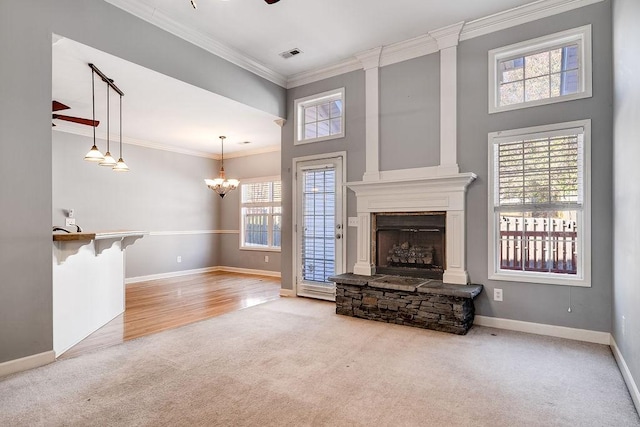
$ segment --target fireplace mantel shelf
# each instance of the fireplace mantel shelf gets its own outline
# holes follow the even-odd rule
[[[467,186],[477,178],[476,173],[459,173],[459,174],[439,176],[422,176],[383,180],[361,181],[348,182],[344,184],[358,194],[372,191],[376,192],[379,191],[390,190],[396,192],[400,191],[404,193],[405,189],[419,187],[423,190],[427,190],[432,189],[437,191],[458,190],[465,190]]]

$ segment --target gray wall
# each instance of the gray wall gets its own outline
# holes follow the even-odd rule
[[[640,384],[640,298],[640,288],[638,284],[640,276],[640,233],[638,229],[638,211],[640,207],[640,169],[637,165],[640,161],[640,80],[640,61],[638,54],[637,42],[640,38],[640,28],[637,23],[640,16],[640,3],[636,0],[613,0],[613,11],[614,99],[614,209],[615,213],[614,262],[613,336],[627,364],[636,384]]]
[[[254,269],[280,272],[281,266],[281,253],[275,251],[239,250],[239,233],[220,235],[219,258],[219,265],[223,266]],[[241,183],[244,179],[276,176],[280,175],[280,151],[234,158],[225,160],[225,170],[229,178],[239,179]],[[235,191],[226,195],[221,203],[220,230],[240,230],[240,191]],[[265,262],[264,256],[269,256],[269,262]]]
[[[484,284],[487,288],[477,301],[477,313],[481,315],[609,332],[611,323],[612,281],[612,163],[611,144],[612,122],[611,23],[610,2],[597,4],[460,43],[458,54],[458,160],[462,172],[475,172],[479,177],[470,187],[468,196],[467,251],[468,267],[472,282]],[[592,288],[586,288],[491,281],[487,280],[487,217],[488,133],[494,131],[581,119],[592,118],[592,241]],[[593,24],[593,98],[488,115],[488,50],[590,23]],[[291,211],[291,160],[295,157],[319,153],[344,150],[348,152],[348,181],[361,180],[365,162],[364,113],[364,72],[359,71],[288,90],[288,121],[283,130],[282,162],[285,197],[285,214]],[[413,154],[438,149],[431,146],[432,140],[439,141],[439,127],[433,124],[435,115],[439,121],[439,92],[433,82],[440,62],[430,56],[381,68],[381,170],[436,165],[438,161],[427,157],[423,159]],[[346,138],[293,147],[293,103],[295,99],[342,86],[346,87]],[[283,254],[283,288],[291,289],[291,217],[286,215]],[[347,267],[351,271],[355,258],[355,232],[348,235]],[[408,122],[403,115],[414,118],[418,111],[425,112],[424,123],[402,126]],[[504,289],[504,302],[498,303],[489,298],[495,286]],[[349,215],[356,215],[352,194],[349,190]],[[407,86],[409,82],[415,84],[416,90],[412,92]],[[572,304],[572,313],[567,312],[570,297]]]
[[[0,215],[0,362],[52,350],[51,297],[51,216],[52,202],[51,173],[52,169],[50,112],[51,98],[51,34],[56,33],[154,70],[282,117],[285,111],[285,90],[124,12],[100,0],[27,0],[17,2],[0,1],[0,79],[3,83],[0,99],[0,169],[2,173],[0,192],[3,209]],[[18,220],[23,226],[15,226]]]
[[[434,166],[440,165],[440,54],[436,53],[380,68],[380,171],[390,170]]]
[[[459,45],[458,106],[458,159],[461,171],[478,173],[478,179],[468,188],[467,261],[471,281],[485,284],[485,290],[476,301],[477,314],[488,316],[608,332],[611,326],[612,271],[612,121],[611,20],[610,1],[597,4],[463,42]],[[488,280],[487,242],[488,132],[570,121],[579,119],[592,119],[592,166],[591,170],[592,194],[592,287],[585,288]],[[487,65],[488,50],[583,25],[592,23],[593,61],[593,97],[579,100],[488,115]],[[504,302],[495,302],[492,297],[494,288],[503,288]],[[571,300],[572,313],[567,312]]]
[[[218,229],[221,205],[219,197],[205,186],[203,179],[216,175],[219,162],[209,159],[130,145],[123,145],[123,155],[130,169],[129,173],[116,173],[111,170],[83,160],[84,155],[92,145],[92,139],[53,130],[53,197],[52,224],[64,226],[66,209],[75,208],[76,223],[86,231],[119,230],[141,230],[153,232],[189,232]],[[216,250],[218,234],[199,233],[182,235],[149,235],[127,249],[126,264],[126,278],[184,270],[217,266]],[[182,256],[182,262],[177,264],[177,256]],[[99,141],[99,146],[104,147],[105,141]]]

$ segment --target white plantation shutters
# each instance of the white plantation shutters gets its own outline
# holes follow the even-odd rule
[[[281,196],[281,181],[250,182],[241,184],[241,213],[242,217],[241,248],[248,249],[279,249],[281,245],[281,227],[282,219]]]
[[[512,280],[535,281],[542,283],[556,283],[557,278],[584,286],[587,280],[589,266],[585,265],[589,255],[585,252],[585,242],[588,237],[588,218],[586,172],[588,166],[586,146],[587,133],[591,123],[587,120],[490,134],[491,150],[490,162],[492,215],[490,222],[492,260],[490,266],[490,277],[499,280]]]

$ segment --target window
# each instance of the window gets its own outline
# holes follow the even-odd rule
[[[489,242],[489,279],[583,286],[590,286],[590,259],[589,158],[590,120],[579,121],[489,134],[490,153],[489,168],[490,183]]]
[[[281,242],[282,209],[281,204],[281,184],[280,178],[265,178],[253,181],[245,179],[241,185],[241,249],[268,250],[280,250]]]
[[[489,112],[492,113],[582,98],[591,97],[591,26],[585,26],[489,51]]]
[[[296,145],[344,137],[344,87],[336,90],[296,100],[295,103],[295,113]]]

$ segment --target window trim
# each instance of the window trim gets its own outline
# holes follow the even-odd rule
[[[324,141],[341,138],[345,137],[345,116],[346,112],[345,105],[345,88],[341,87],[336,89],[309,96],[294,100],[294,145],[299,145]],[[320,104],[333,99],[341,99],[343,106],[341,118],[341,132],[337,134],[307,139],[303,139],[304,131],[304,108],[311,106]]]
[[[574,100],[592,97],[592,57],[591,24],[579,27],[510,45],[490,50],[488,54],[488,65],[489,69],[488,76],[489,83],[488,110],[490,114]],[[499,106],[499,84],[498,65],[499,61],[515,57],[525,56],[553,49],[571,42],[578,42],[580,54],[580,87],[577,93],[538,100],[503,106]]]
[[[244,246],[244,221],[243,208],[245,204],[242,201],[242,185],[256,183],[273,182],[278,181],[282,182],[281,176],[268,176],[266,177],[262,177],[246,179],[242,179],[240,184],[239,205],[240,230],[239,231],[239,249],[243,251],[279,252],[281,252],[281,247],[276,247],[272,246],[266,247]],[[280,202],[280,206],[282,209],[282,202]],[[268,202],[269,206],[272,202]],[[257,203],[254,205],[258,205],[261,203]]]
[[[488,276],[490,280],[585,287],[591,287],[591,144],[591,119],[582,120],[488,133],[488,253]],[[494,147],[502,141],[519,139],[536,134],[553,134],[563,130],[572,130],[580,127],[583,131],[583,158],[582,162],[583,198],[581,213],[582,221],[581,234],[578,240],[578,272],[574,277],[556,273],[507,270],[500,270],[499,265],[498,245],[499,237],[499,229],[496,225],[495,208],[496,192],[496,177],[494,173]]]

